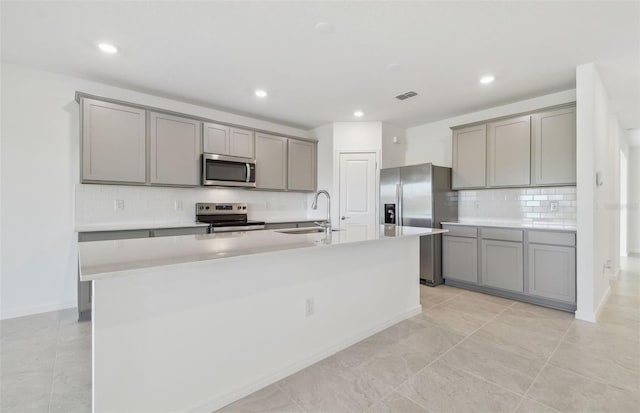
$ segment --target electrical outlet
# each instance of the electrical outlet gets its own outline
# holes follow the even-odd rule
[[[309,317],[313,315],[315,310],[314,299],[312,298],[307,298],[305,302],[305,317]]]
[[[183,210],[183,202],[180,200],[175,200],[174,205],[174,210],[178,211]]]
[[[125,204],[124,200],[120,199],[118,199],[114,201],[114,209],[117,210],[124,210],[125,208]]]
[[[559,202],[557,201],[550,201],[549,206],[549,211],[552,212],[557,212],[559,208]]]

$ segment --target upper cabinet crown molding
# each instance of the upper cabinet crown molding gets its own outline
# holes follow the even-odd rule
[[[575,104],[545,109],[522,115],[501,118],[465,126],[452,128],[452,168],[453,189],[542,186],[557,185],[576,185],[576,131]]]

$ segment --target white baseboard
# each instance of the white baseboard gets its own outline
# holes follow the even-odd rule
[[[421,313],[423,307],[419,305],[413,308],[395,316],[373,327],[356,334],[326,349],[298,362],[292,364],[274,373],[256,380],[249,384],[233,391],[221,397],[189,410],[189,412],[210,412],[221,408],[253,393],[290,375],[314,364],[352,345],[385,329],[391,326]]]
[[[594,313],[590,312],[577,311],[573,314],[575,314],[575,319],[594,323],[597,321]]]
[[[75,300],[72,302],[62,302],[50,303],[38,305],[9,309],[7,310],[3,309],[0,314],[0,319],[2,320],[20,317],[42,313],[67,309],[73,308],[77,308],[77,303]]]
[[[596,309],[595,314],[596,323],[599,317],[601,312],[603,309],[611,293],[611,287],[607,285],[607,289],[602,298]]]

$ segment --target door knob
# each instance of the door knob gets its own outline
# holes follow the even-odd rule
[[[351,217],[343,216],[342,215],[341,220],[345,220],[350,218]]]

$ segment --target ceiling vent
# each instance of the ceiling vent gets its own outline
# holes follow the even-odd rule
[[[405,100],[407,99],[418,95],[417,93],[413,91],[410,91],[403,94],[397,95],[395,98],[399,100]]]

